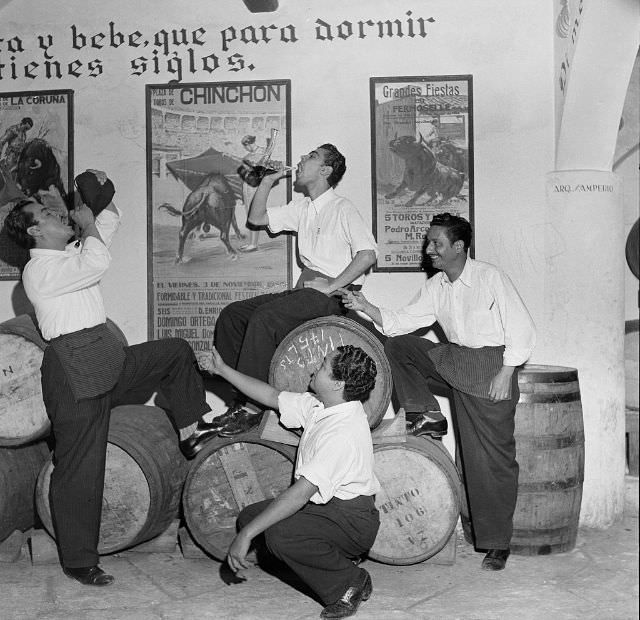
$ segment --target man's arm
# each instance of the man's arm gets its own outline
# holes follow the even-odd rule
[[[217,374],[225,379],[244,394],[250,398],[264,404],[267,408],[278,409],[278,398],[280,391],[276,389],[269,384],[239,372],[227,365],[222,359],[220,355],[214,347],[210,355],[205,354],[197,356],[198,362],[201,368],[206,371],[212,373]]]
[[[268,223],[267,208],[267,202],[270,191],[277,181],[290,174],[290,170],[283,169],[275,173],[264,176],[255,193],[250,206],[248,217],[248,222],[254,226],[266,226]]]
[[[338,292],[341,288],[349,285],[366,272],[376,261],[376,254],[374,250],[362,250],[357,253],[347,267],[335,278],[331,280],[325,280],[320,278],[305,283],[305,287],[313,288],[328,295]]]
[[[231,569],[235,571],[248,568],[246,557],[251,541],[254,537],[263,532],[269,527],[294,514],[301,509],[318,490],[318,487],[314,485],[305,478],[301,476],[295,483],[281,494],[260,514],[256,517],[239,532],[230,546],[227,556],[227,561]]]

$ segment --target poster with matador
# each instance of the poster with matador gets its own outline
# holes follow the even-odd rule
[[[21,267],[28,261],[28,252],[10,240],[3,228],[4,219],[17,200],[37,195],[40,190],[47,190],[54,184],[65,199],[71,190],[73,178],[73,92],[69,90],[49,90],[0,93],[0,280],[19,280]]]
[[[445,212],[464,217],[473,223],[474,207],[472,77],[468,75],[447,75],[443,76],[375,77],[370,79],[372,163],[373,232],[379,247],[379,256],[373,271],[391,272],[418,271],[426,267],[423,246],[426,232],[434,215]]]
[[[231,302],[288,288],[291,282],[291,238],[289,234],[272,235],[266,230],[251,229],[247,224],[248,209],[255,190],[246,171],[265,163],[276,167],[290,164],[290,82],[286,80],[147,85],[146,90],[147,130],[148,259],[148,338],[180,337],[186,339],[195,351],[208,351],[212,347],[216,319],[223,308]],[[291,183],[287,177],[275,186],[269,197],[269,205],[285,204],[291,198]]]

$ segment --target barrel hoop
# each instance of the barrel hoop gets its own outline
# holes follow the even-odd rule
[[[554,393],[521,393],[519,401],[521,403],[554,403],[579,401],[581,397],[579,390],[574,392],[571,392],[562,394]]]
[[[564,535],[568,531],[576,530],[576,523],[570,523],[563,526],[552,528],[543,528],[521,529],[514,528],[513,531],[512,539],[517,538],[519,542],[523,543],[528,539],[534,539],[540,536],[557,537]]]
[[[534,437],[526,436],[515,436],[516,446],[525,444],[539,450],[550,450],[584,445],[585,440],[583,431],[568,435],[543,435]]]
[[[519,383],[550,383],[573,382],[578,381],[578,374],[576,369],[568,369],[564,371],[558,370],[551,372],[544,372],[530,371],[526,369],[519,371],[518,378]]]
[[[519,483],[518,490],[518,494],[545,493],[573,488],[578,489],[582,486],[584,478],[583,474],[578,474],[580,475],[559,480],[547,481],[536,483],[532,482],[530,483],[527,482]]]

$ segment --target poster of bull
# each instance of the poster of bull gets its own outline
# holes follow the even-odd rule
[[[68,199],[73,186],[73,92],[69,90],[0,93],[0,280],[20,280],[20,270],[28,258],[28,253],[13,243],[6,234],[2,225],[6,216],[16,201],[35,195],[41,190],[47,190],[52,185],[56,186],[64,198]]]
[[[404,272],[419,271],[424,268],[423,243],[429,223],[435,214],[447,212],[467,218],[473,223],[473,154],[472,77],[467,75],[454,76],[412,77],[375,77],[370,79],[372,154],[372,183],[373,229],[380,251],[374,270],[383,272],[400,271]]]
[[[247,228],[248,210],[262,170],[290,164],[290,82],[286,80],[150,85],[146,86],[147,132],[148,253],[149,338],[181,337],[187,340],[195,351],[209,351],[212,345],[215,323],[220,311],[231,302],[269,292],[275,292],[289,288],[291,280],[291,239],[289,235],[272,236],[267,231]],[[269,204],[284,204],[290,200],[292,186],[288,177],[275,186],[269,197]]]

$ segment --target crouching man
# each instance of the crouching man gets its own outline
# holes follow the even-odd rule
[[[325,605],[321,618],[342,618],[355,614],[360,603],[371,597],[372,585],[369,573],[352,561],[369,550],[374,543],[379,526],[379,514],[374,502],[374,495],[381,488],[374,474],[373,446],[367,416],[362,405],[375,385],[376,363],[360,348],[348,344],[328,353],[319,369],[313,374],[310,384],[313,393],[280,392],[266,383],[238,372],[223,362],[218,352],[214,350],[208,370],[221,376],[245,394],[268,407],[279,410],[281,423],[290,428],[303,428],[297,454],[293,485],[277,497],[247,506],[238,517],[239,532],[229,548],[227,559],[229,566],[236,572],[248,567],[246,556],[253,540],[261,534],[269,551],[285,563],[315,592]]]

